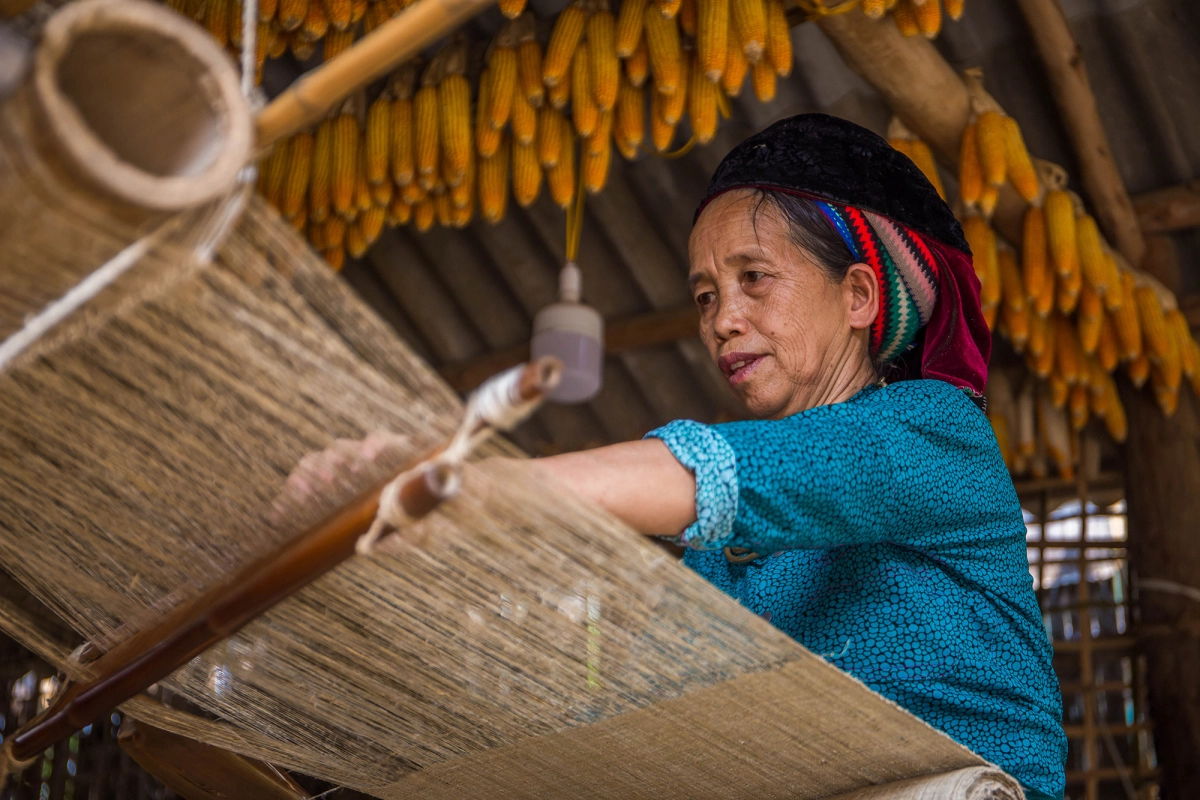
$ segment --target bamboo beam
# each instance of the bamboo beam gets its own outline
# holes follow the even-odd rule
[[[419,0],[365,37],[348,50],[321,66],[303,75],[265,107],[256,120],[257,146],[262,148],[316,121],[334,104],[419,53],[427,46],[469,20],[492,4],[495,0]]]
[[[1098,222],[1112,244],[1135,267],[1141,267],[1146,247],[1132,204],[1112,154],[1079,47],[1057,0],[1018,0],[1046,69],[1052,92],[1080,163],[1082,185],[1095,210]]]
[[[617,355],[644,348],[681,341],[697,335],[699,323],[698,313],[693,304],[631,316],[606,323],[605,340],[606,354]],[[528,342],[478,357],[450,364],[440,369],[441,376],[457,391],[464,392],[472,390],[488,377],[527,359],[529,355]]]
[[[1200,180],[1145,193],[1133,198],[1133,205],[1140,228],[1144,234],[1163,233],[1170,233],[1200,226]]]

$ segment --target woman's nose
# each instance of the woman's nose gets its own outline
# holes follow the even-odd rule
[[[745,334],[748,326],[741,305],[732,298],[721,298],[717,300],[718,306],[714,321],[714,332],[719,340],[724,341],[739,335]]]

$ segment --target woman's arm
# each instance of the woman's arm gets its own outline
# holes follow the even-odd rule
[[[533,474],[545,480],[557,483],[601,506],[641,533],[648,535],[677,535],[696,520],[696,483],[692,472],[682,465],[660,439],[650,439],[617,444],[590,450],[530,460],[513,460],[514,464],[526,465]]]

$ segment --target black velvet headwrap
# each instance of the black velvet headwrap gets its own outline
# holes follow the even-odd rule
[[[909,158],[891,147],[885,139],[854,123],[824,114],[814,113],[794,116],[780,121],[741,142],[725,157],[713,176],[695,217],[712,198],[734,187],[770,188],[813,195],[881,214],[912,229],[965,252],[970,252],[959,222],[928,180]]]

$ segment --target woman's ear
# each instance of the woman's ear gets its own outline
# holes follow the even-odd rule
[[[868,265],[861,263],[850,264],[843,282],[847,304],[848,317],[851,327],[857,329],[867,329],[874,323],[879,312],[880,302],[878,281],[874,272]]]

